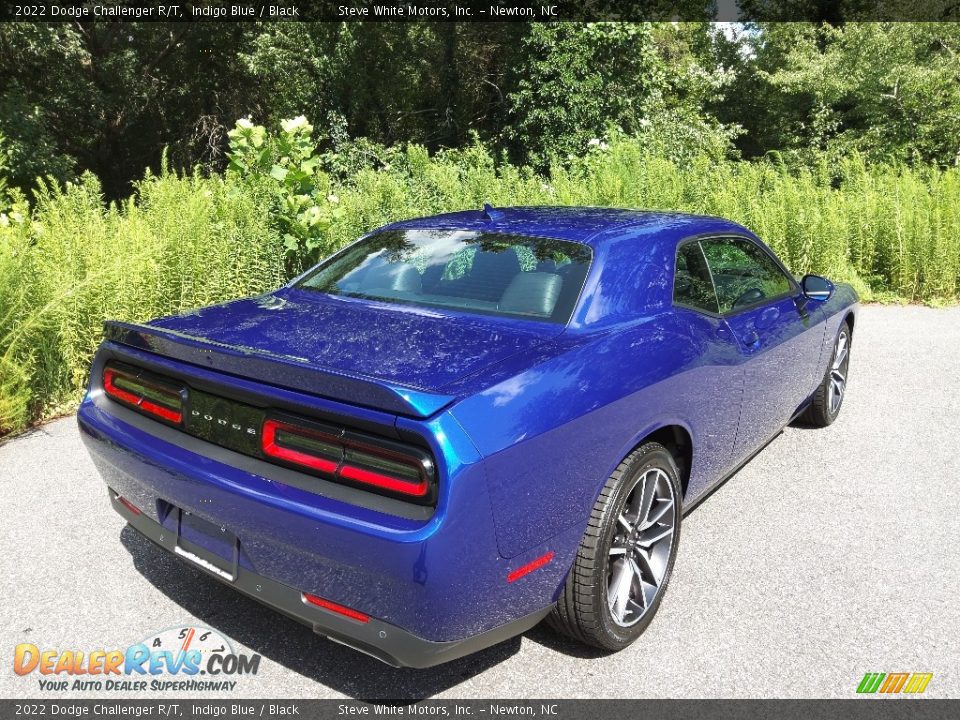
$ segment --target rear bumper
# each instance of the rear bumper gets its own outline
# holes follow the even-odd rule
[[[305,602],[299,590],[241,567],[237,568],[232,580],[193,562],[195,567],[221,582],[270,607],[312,628],[314,632],[396,667],[426,668],[459,658],[508,639],[533,627],[549,613],[549,607],[529,614],[505,624],[462,640],[441,642],[427,640],[391,624],[372,617],[366,622],[351,619]],[[142,514],[135,514],[120,502],[116,492],[108,489],[112,506],[134,529],[163,549],[175,554],[178,546],[176,534],[165,531],[163,526]]]
[[[310,492],[290,476],[292,472],[229,451],[138,415],[92,389],[77,413],[82,439],[107,486],[143,512],[137,516],[113,499],[114,508],[138,531],[170,552],[177,552],[180,511],[221,528],[237,542],[228,551],[212,540],[203,548],[233,570],[226,577],[188,557],[183,558],[219,580],[304,623],[319,633],[395,665],[425,667],[459,657],[527,630],[548,612],[575,553],[578,538],[559,538],[509,559],[498,553],[483,461],[454,421],[441,415],[419,431],[443,439],[432,446],[442,472],[439,504],[425,516],[392,514],[390,506],[321,490]],[[368,615],[371,620],[363,624],[303,601],[304,592]],[[552,562],[515,582],[508,581],[511,572],[549,551],[556,553]]]

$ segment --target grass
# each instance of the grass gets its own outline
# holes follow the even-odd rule
[[[960,292],[960,170],[865,164],[856,156],[835,167],[787,168],[772,162],[714,162],[704,158],[685,166],[648,155],[637,142],[623,138],[539,176],[528,169],[496,164],[481,145],[430,156],[420,147],[410,147],[383,169],[363,169],[333,188],[340,211],[324,234],[321,255],[332,251],[372,228],[392,220],[481,206],[486,200],[496,205],[550,204],[616,206],[679,210],[724,216],[745,224],[766,240],[796,274],[814,272],[853,284],[865,300],[954,304]],[[137,321],[272,289],[285,281],[284,250],[270,208],[269,188],[233,175],[222,177],[180,176],[166,171],[141,181],[132,197],[117,205],[103,203],[96,179],[89,175],[65,189],[44,185],[21,223],[0,215],[0,435],[72,406],[82,394],[90,360],[100,340],[103,320],[110,318]]]
[[[404,161],[385,171],[362,170],[346,187],[336,189],[344,216],[329,230],[329,251],[371,228],[396,219],[481,206],[485,200],[497,205],[530,204],[591,205],[677,210],[717,215],[741,222],[762,237],[797,275],[813,272],[853,284],[866,300],[940,303],[954,303],[960,291],[960,169],[911,168],[900,166],[868,166],[855,156],[838,167],[789,169],[770,162],[711,162],[705,158],[686,167],[645,154],[640,146],[626,139],[553,171],[545,178],[511,166],[496,167],[480,148],[427,158],[421,148],[410,148]]]
[[[83,392],[88,364],[100,340],[102,323],[109,318],[139,321],[274,288],[284,280],[281,247],[255,199],[216,178],[166,176],[144,179],[134,196],[120,205],[104,205],[96,179],[88,175],[78,184],[61,189],[45,186],[37,196],[30,222],[0,228],[0,432],[15,430],[73,403]]]

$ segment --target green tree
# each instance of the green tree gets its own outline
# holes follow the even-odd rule
[[[823,150],[836,158],[856,150],[870,159],[937,163],[943,165],[957,163],[960,144],[960,27],[953,23],[849,23],[841,26],[767,23],[750,30],[738,43],[728,45],[721,53],[738,69],[728,97],[730,103],[718,111],[722,120],[740,116],[748,132],[740,143],[746,155],[757,155],[769,150],[782,150],[807,163]]]
[[[502,132],[515,159],[532,161],[539,168],[547,165],[551,157],[579,156],[592,139],[603,137],[609,128],[648,139],[652,149],[672,154],[685,146],[695,153],[708,147],[712,153],[725,153],[731,133],[702,112],[703,102],[717,93],[726,81],[723,71],[715,66],[702,64],[706,25],[664,25],[617,23],[562,24],[532,25],[512,63],[513,88],[509,95],[509,115]]]
[[[174,163],[188,166],[198,161],[219,162],[227,131],[237,117],[260,111],[260,96],[248,91],[253,84],[236,55],[255,30],[243,24],[83,23],[42,25],[23,23],[0,25],[0,131],[24,147],[23,156],[41,159],[46,151],[51,159],[45,172],[62,168],[57,159],[76,159],[77,170],[91,169],[99,176],[108,197],[127,195],[131,183],[147,165],[157,166],[165,145]],[[27,168],[15,175],[22,185]]]
[[[612,23],[533,25],[511,66],[513,91],[509,94],[509,121],[503,132],[514,157],[533,161],[538,166],[547,166],[552,156],[580,155],[590,139],[601,137],[609,125],[618,126],[628,133],[636,129],[643,114],[643,105],[665,82],[665,70],[656,53],[650,26]]]
[[[266,121],[273,122],[303,113],[326,135],[335,135],[342,126],[349,135],[387,144],[414,142],[434,150],[464,145],[473,130],[485,138],[493,137],[504,110],[503,72],[511,50],[528,29],[521,24],[388,23],[266,24],[240,58],[270,101]]]

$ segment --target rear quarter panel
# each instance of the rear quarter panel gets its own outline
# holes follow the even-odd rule
[[[568,333],[553,342],[554,349],[523,370],[512,374],[509,363],[491,375],[491,385],[453,406],[450,411],[473,440],[483,457],[500,554],[512,558],[559,536],[578,542],[600,489],[621,460],[652,432],[669,424],[683,427],[691,437],[693,454],[684,500],[689,504],[734,469],[737,459],[733,453],[743,389],[743,358],[735,345],[720,338],[709,318],[662,303],[646,307],[659,312],[635,321],[606,325],[594,332]],[[832,297],[820,307],[826,327],[818,325],[810,331],[824,334],[818,366],[824,372],[832,343],[841,322],[856,313],[859,301],[851,287],[839,283]],[[672,258],[668,248],[657,248],[661,252],[650,258],[659,267]]]
[[[702,317],[669,311],[644,321],[573,340],[562,353],[504,380],[461,402],[450,410],[476,444],[484,459],[500,554],[509,558],[541,544],[572,526],[579,530],[566,536],[578,541],[600,489],[621,460],[649,433],[666,425],[682,425],[691,436],[694,448],[690,485],[692,491],[725,470],[739,411],[740,369],[731,345],[720,343],[707,332]]]

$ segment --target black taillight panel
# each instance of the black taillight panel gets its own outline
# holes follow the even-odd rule
[[[436,471],[430,455],[421,449],[405,444],[288,414],[276,414],[268,415],[263,424],[262,452],[265,459],[306,472],[385,495],[421,504],[433,504],[436,499]]]
[[[110,363],[104,366],[101,381],[101,385],[105,394],[113,400],[132,408],[142,414],[175,426],[181,426],[183,422],[184,406],[186,395],[186,387],[138,368],[118,363]]]
[[[238,452],[256,457],[261,457],[261,440],[262,426],[267,414],[265,410],[190,388],[188,392],[188,397],[185,428],[188,433],[202,439]]]
[[[437,498],[436,470],[430,454],[422,448],[284,411],[256,406],[199,390],[173,380],[123,364],[109,363],[104,368],[103,385],[107,396],[148,416],[179,427],[190,435],[240,453],[311,475],[420,505],[434,505]]]

